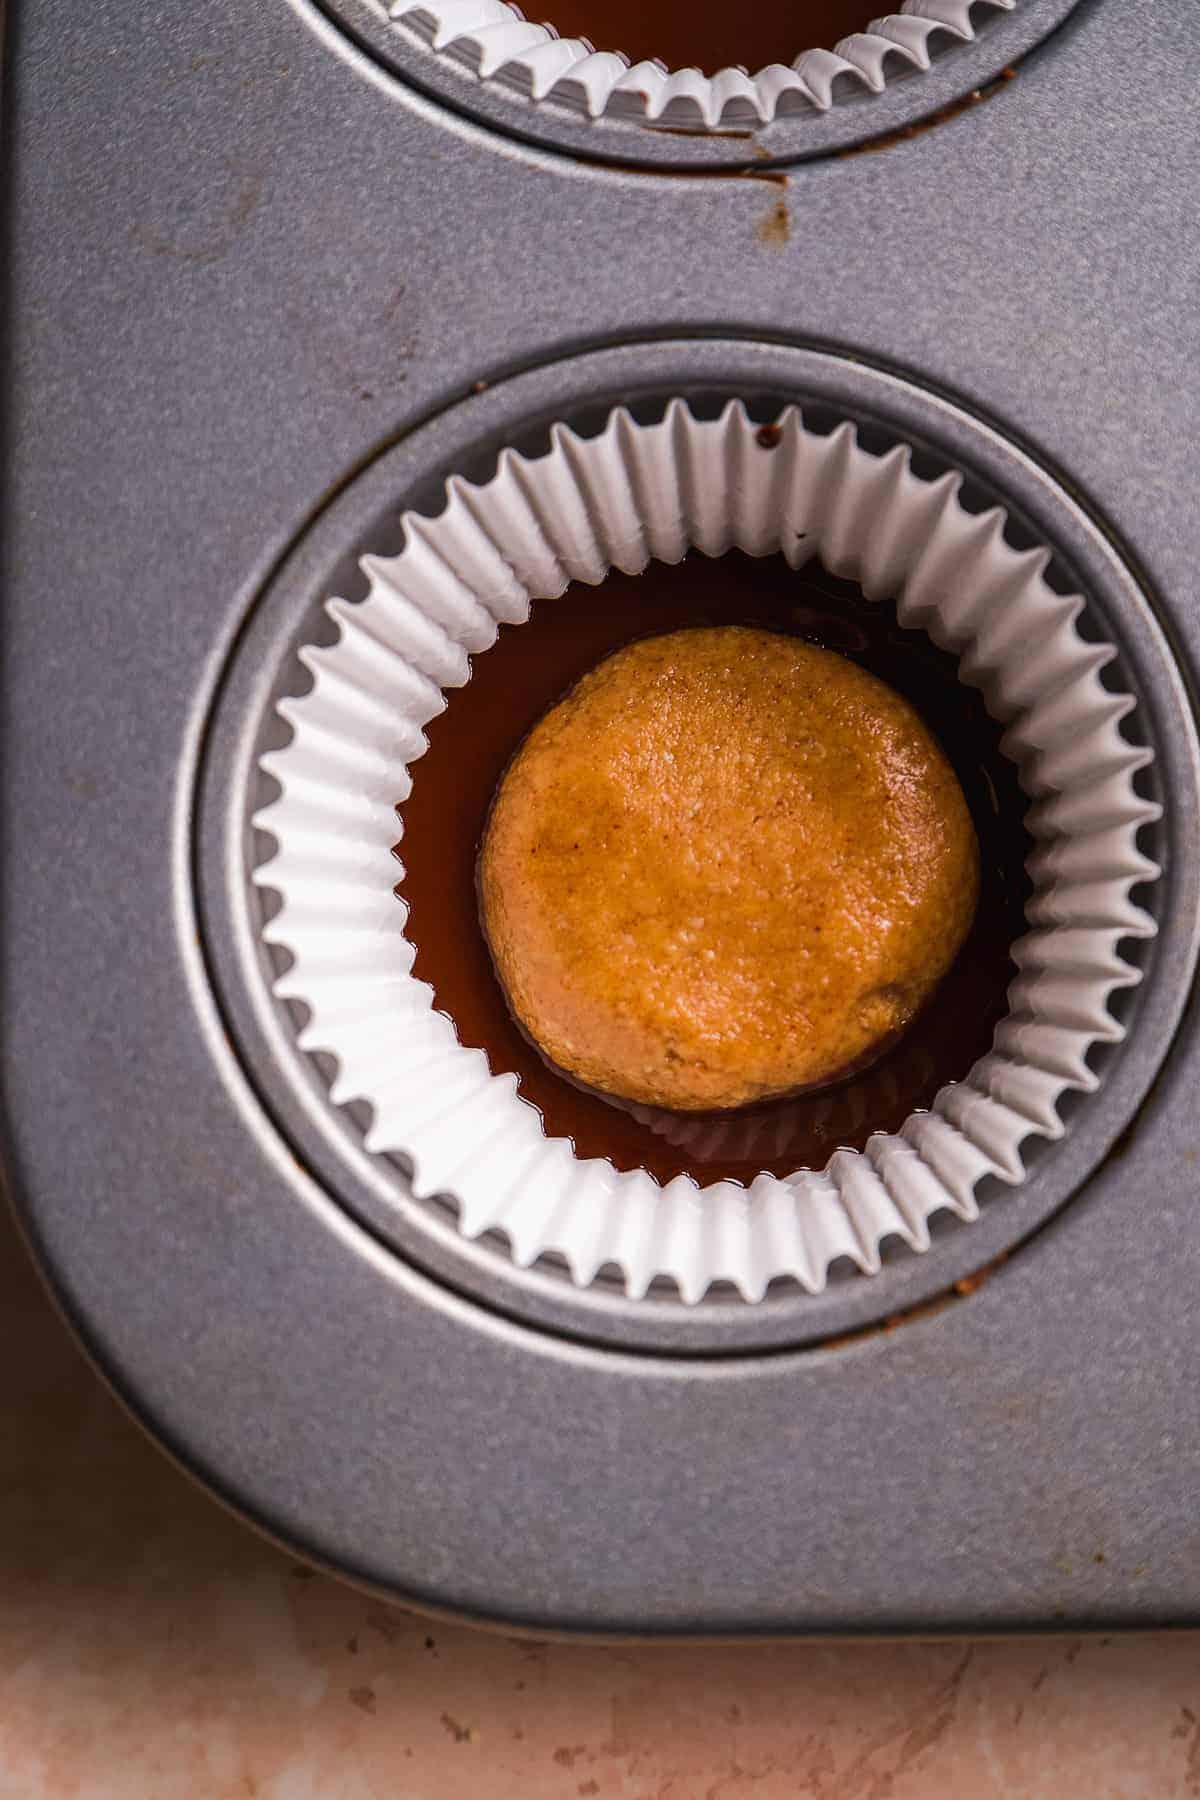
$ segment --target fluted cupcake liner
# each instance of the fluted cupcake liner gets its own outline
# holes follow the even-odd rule
[[[1159,874],[1136,840],[1158,807],[1138,795],[1134,776],[1151,758],[1121,731],[1134,700],[1101,679],[1114,651],[1079,633],[1082,598],[1054,592],[1045,579],[1049,550],[1012,547],[1003,509],[965,510],[956,473],[919,477],[903,444],[877,456],[860,445],[852,422],[818,435],[792,406],[765,435],[737,401],[706,422],[676,399],[659,422],[643,426],[619,408],[593,438],[556,425],[548,454],[532,459],[504,450],[493,478],[479,486],[453,477],[440,516],[404,515],[404,549],[394,558],[363,557],[368,598],[327,602],[338,641],[302,651],[312,690],[279,704],[293,738],[262,761],[281,791],[255,820],[277,846],[254,879],[280,897],[263,937],[291,955],[274,991],[308,1008],[300,1045],[336,1060],[332,1102],[369,1104],[368,1150],[405,1158],[417,1199],[449,1198],[466,1237],[500,1232],[520,1266],[554,1253],[581,1285],[614,1264],[635,1298],[663,1277],[694,1303],[716,1282],[730,1282],[751,1303],[783,1276],[817,1292],[840,1257],[873,1274],[890,1237],[923,1252],[936,1212],[974,1220],[981,1181],[1022,1182],[1026,1140],[1061,1137],[1063,1096],[1097,1087],[1090,1052],[1123,1036],[1111,999],[1139,979],[1121,944],[1156,930],[1131,893]],[[561,605],[603,606],[606,572],[736,548],[756,556],[781,551],[795,568],[815,557],[879,602],[895,598],[900,620],[959,657],[961,679],[981,689],[1030,800],[1029,930],[1013,950],[1018,972],[991,1052],[894,1134],[875,1133],[862,1153],[838,1149],[824,1169],[701,1186],[684,1174],[661,1186],[649,1173],[576,1157],[569,1141],[550,1138],[511,1074],[492,1074],[483,1051],[464,1047],[414,969],[402,902],[395,897],[397,810],[419,779],[424,727],[495,639],[500,624],[525,621],[533,598],[562,596]]]
[[[791,65],[773,64],[752,75],[742,68],[727,68],[708,78],[695,68],[672,71],[655,59],[631,63],[618,49],[596,49],[585,39],[559,37],[551,27],[526,21],[519,7],[504,0],[391,0],[390,16],[417,30],[435,51],[467,67],[482,80],[492,81],[535,102],[551,99],[591,118],[606,116],[691,128],[753,127],[790,114],[828,111],[835,103],[840,78],[859,92],[880,93],[896,70],[928,71],[939,39],[970,43],[976,36],[976,16],[984,11],[1014,11],[1021,0],[908,0],[830,49],[798,47]]]

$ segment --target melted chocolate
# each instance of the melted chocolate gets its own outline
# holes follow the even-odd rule
[[[661,1182],[687,1171],[704,1183],[823,1166],[839,1145],[861,1149],[873,1131],[896,1131],[911,1111],[929,1106],[941,1085],[963,1077],[990,1045],[1014,971],[1010,947],[1024,929],[1026,833],[1024,797],[980,697],[958,681],[954,662],[920,633],[901,630],[891,606],[869,604],[858,588],[814,568],[794,573],[780,557],[754,559],[732,552],[716,561],[695,554],[676,567],[655,563],[640,577],[612,574],[598,591],[574,585],[564,597],[536,602],[529,624],[503,628],[495,647],[474,660],[472,681],[448,696],[447,709],[426,728],[430,748],[415,767],[412,793],[402,808],[404,877],[398,889],[410,907],[407,935],[416,948],[415,974],[433,986],[438,1007],[454,1020],[462,1044],[486,1050],[492,1071],[516,1073],[523,1096],[540,1108],[548,1135],[572,1139],[579,1157],[607,1157],[618,1169],[648,1168]],[[971,808],[981,849],[981,897],[974,926],[949,975],[908,1031],[876,1064],[838,1086],[725,1115],[699,1116],[635,1108],[580,1089],[547,1063],[514,1022],[493,969],[478,916],[475,860],[495,786],[520,741],[543,713],[597,661],[635,638],[698,624],[750,624],[781,630],[841,652],[887,681],[918,709],[948,752]]]
[[[657,58],[671,68],[698,67],[710,75],[725,67],[744,66],[753,74],[772,63],[791,64],[803,50],[833,47],[841,38],[864,29],[876,18],[898,8],[900,0],[889,8],[888,0],[759,0],[755,6],[739,7],[726,0],[592,0],[542,0],[540,5],[523,0],[525,16],[543,23],[543,7],[560,36],[585,38],[598,50],[621,50],[634,61]]]

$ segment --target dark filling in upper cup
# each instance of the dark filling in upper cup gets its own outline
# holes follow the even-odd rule
[[[740,7],[727,0],[541,0],[550,15],[543,20],[541,6],[524,0],[522,9],[529,18],[552,25],[561,37],[585,37],[597,50],[622,51],[634,62],[655,57],[673,69],[696,67],[711,75],[727,67],[742,65],[753,74],[772,63],[790,65],[805,49],[833,47],[841,38],[866,29],[873,20],[899,8],[900,0],[864,4],[864,0],[759,0],[758,5]]]

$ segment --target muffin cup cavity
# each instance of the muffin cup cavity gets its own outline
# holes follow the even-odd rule
[[[1125,1035],[1112,999],[1140,979],[1123,942],[1154,935],[1154,920],[1132,896],[1159,871],[1138,847],[1138,831],[1159,813],[1135,783],[1151,753],[1129,741],[1121,724],[1136,703],[1111,682],[1113,649],[1079,630],[1084,601],[1047,583],[1048,548],[1014,548],[1003,509],[967,510],[957,473],[919,476],[906,445],[875,455],[849,422],[819,434],[790,406],[767,432],[735,401],[716,419],[700,420],[678,399],[651,425],[618,408],[591,438],[558,424],[542,457],[502,451],[494,477],[478,485],[452,477],[439,516],[404,515],[401,553],[361,559],[370,589],[364,601],[328,600],[336,642],[302,650],[312,689],[279,704],[292,740],[261,759],[280,793],[254,820],[276,845],[253,879],[278,897],[262,936],[289,960],[274,993],[307,1009],[300,1047],[334,1059],[333,1103],[368,1106],[367,1149],[405,1161],[418,1200],[452,1202],[464,1235],[501,1234],[521,1267],[552,1257],[582,1286],[615,1267],[633,1298],[666,1280],[690,1303],[721,1281],[753,1303],[783,1278],[818,1293],[841,1258],[872,1275],[890,1239],[924,1252],[935,1214],[977,1218],[981,1182],[1021,1183],[1028,1141],[1062,1136],[1064,1098],[1099,1086],[1092,1053]],[[959,658],[960,677],[983,693],[1029,797],[1031,899],[1005,1018],[990,1052],[895,1134],[875,1133],[862,1153],[838,1149],[824,1169],[702,1187],[686,1175],[661,1186],[649,1173],[576,1157],[569,1141],[549,1138],[511,1075],[491,1073],[484,1052],[463,1046],[414,968],[396,883],[397,809],[419,779],[425,728],[504,625],[524,622],[535,597],[602,606],[604,593],[566,593],[573,582],[597,589],[611,568],[637,573],[654,558],[673,563],[693,548],[715,558],[734,546],[755,556],[781,552],[794,568],[816,558]]]
[[[830,111],[840,98],[881,93],[894,75],[928,71],[939,48],[973,41],[987,13],[1014,12],[1022,0],[908,0],[831,48],[807,48],[800,42],[792,64],[772,64],[756,73],[729,67],[710,77],[693,68],[670,70],[658,60],[631,61],[615,47],[595,48],[584,38],[559,37],[551,26],[529,22],[509,0],[391,0],[390,16],[418,33],[432,49],[480,78],[536,103],[551,101],[589,119],[604,117],[695,130],[762,126],[777,118]]]

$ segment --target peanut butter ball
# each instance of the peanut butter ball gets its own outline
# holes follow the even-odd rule
[[[690,1112],[727,1110],[835,1082],[877,1058],[907,1026],[951,965],[971,925],[979,889],[979,855],[970,813],[953,769],[927,726],[903,697],[841,655],[762,628],[692,628],[632,643],[593,668],[529,733],[499,783],[479,857],[479,904],[494,963],[515,1019],[550,1061],[581,1084],[627,1101]]]

